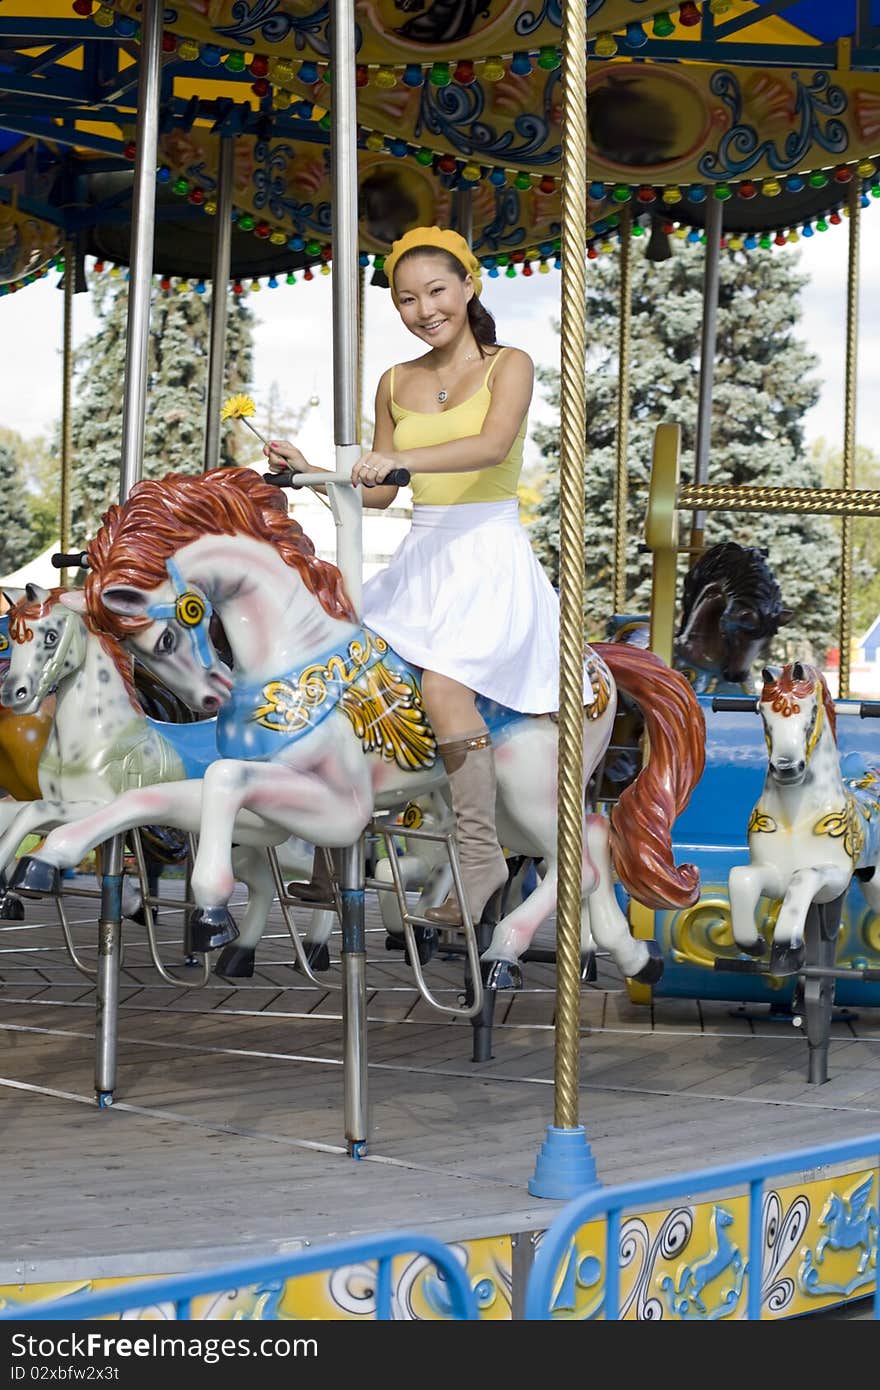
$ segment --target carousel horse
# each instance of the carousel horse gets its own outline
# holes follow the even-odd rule
[[[811,906],[834,903],[845,894],[855,872],[863,882],[863,892],[873,912],[880,911],[880,881],[874,876],[880,849],[880,774],[856,754],[846,758],[842,772],[837,750],[835,707],[823,677],[814,667],[798,661],[781,669],[765,669],[759,704],[768,750],[768,766],[762,793],[748,823],[749,864],[735,866],[728,875],[732,933],[739,950],[760,958],[766,947],[756,927],[756,909],[762,896],[781,902],[775,925],[770,973],[792,973],[803,963],[806,920]]]
[[[91,632],[84,618],[85,598],[81,591],[58,589],[48,591],[28,584],[25,597],[10,609],[11,657],[0,695],[5,707],[26,717],[40,707],[51,690],[57,690],[55,713],[39,765],[40,798],[28,801],[0,800],[0,875],[11,863],[23,838],[81,818],[129,788],[200,774],[216,754],[213,720],[202,724],[160,723],[147,718],[139,705],[131,678],[131,660],[111,638]],[[236,852],[236,871],[249,890],[245,922],[249,929],[256,918],[262,931],[273,897],[273,884],[265,856],[250,849]],[[194,950],[210,950],[216,944],[197,919],[190,922]]]
[[[23,716],[0,705],[0,789],[18,800],[28,800],[39,797],[38,764],[50,730],[52,719],[51,707]],[[10,658],[9,617],[5,614],[0,617],[0,686],[5,678]]]
[[[199,477],[173,476],[136,485],[125,505],[111,508],[90,548],[86,590],[91,620],[120,641],[195,710],[220,703],[217,725],[218,758],[199,779],[161,783],[130,790],[93,814],[53,831],[37,854],[20,864],[15,883],[22,891],[56,892],[58,872],[102,841],[140,823],[162,823],[200,833],[191,889],[207,920],[222,930],[234,881],[230,859],[232,840],[260,843],[298,834],[320,848],[355,844],[377,808],[399,807],[438,786],[445,777],[421,699],[419,676],[381,637],[359,625],[336,566],[320,561],[278,492],[247,469],[222,469]],[[652,745],[646,767],[618,805],[612,821],[591,814],[585,821],[582,903],[591,936],[627,976],[649,981],[660,977],[656,944],[632,938],[614,893],[612,862],[631,896],[646,904],[693,904],[699,893],[698,877],[693,867],[674,865],[670,831],[703,769],[704,719],[689,685],[650,653],[608,646],[586,654],[593,699],[585,708],[585,769],[588,776],[608,741],[616,702],[616,679],[643,707]],[[511,850],[547,860],[547,873],[535,893],[499,923],[484,958],[497,964],[492,985],[518,985],[517,959],[556,904],[557,728],[555,716],[525,716],[481,701],[496,746],[498,839]],[[212,612],[220,619],[233,656],[234,685],[218,661],[209,633]]]

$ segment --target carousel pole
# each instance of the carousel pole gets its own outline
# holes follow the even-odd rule
[[[333,203],[333,339],[334,433],[337,472],[349,474],[359,455],[358,386],[359,373],[357,173],[354,0],[333,0],[331,11],[333,82],[331,140]],[[363,1157],[368,1136],[364,862],[362,844],[341,850],[338,861],[342,906],[342,945],[344,1056],[344,1118],[347,1147],[352,1157]],[[329,489],[337,527],[337,560],[356,610],[360,613],[362,556],[360,497],[354,488],[337,486]]]
[[[59,521],[60,551],[66,554],[71,550],[70,528],[71,510],[70,500],[72,465],[72,412],[71,407],[73,362],[72,339],[73,301],[75,281],[75,242],[67,239],[64,250],[64,277],[62,395],[60,513]],[[60,583],[66,588],[68,583],[68,570],[65,566],[60,572]]]
[[[630,407],[631,288],[632,248],[631,214],[625,204],[621,211],[620,234],[619,339],[618,357],[619,361],[617,415],[615,511],[615,536],[613,578],[613,613],[622,614],[626,611],[626,565],[628,530],[628,431]]]
[[[143,0],[135,155],[130,276],[125,367],[119,502],[124,502],[141,475],[144,439],[155,218],[155,172],[157,163],[163,7],[162,0]],[[123,867],[123,836],[115,836],[102,847],[103,864],[98,952],[95,1092],[100,1107],[112,1105],[116,1076]]]
[[[455,192],[455,206],[457,230],[471,248],[473,244],[473,190],[469,188],[457,188]]]
[[[220,418],[224,383],[225,347],[227,320],[227,288],[230,275],[232,221],[231,222],[234,149],[234,138],[222,134],[220,141],[217,200],[211,279],[212,283],[209,352],[207,378],[207,407],[205,437],[204,473],[219,465]]]
[[[706,254],[704,274],[703,307],[701,338],[701,355],[695,453],[694,481],[699,484],[707,483],[711,437],[712,403],[717,335],[717,314],[720,276],[720,251],[723,204],[720,199],[710,198],[707,209],[706,226]],[[706,517],[705,511],[697,510],[692,515],[690,541],[692,562],[698,558],[698,552],[703,548]]]
[[[845,405],[842,488],[849,490],[855,488],[856,416],[859,295],[861,184],[859,179],[852,179],[849,197],[849,245],[847,291]],[[838,699],[850,699],[851,667],[853,528],[853,516],[843,515],[841,519],[839,664]]]
[[[560,497],[560,690],[559,716],[557,958],[554,1126],[549,1126],[528,1190],[536,1197],[569,1198],[597,1183],[595,1165],[584,1127],[578,1123],[580,1018],[580,943],[584,786],[583,782],[584,526],[586,411],[586,191],[587,183],[586,68],[586,8],[581,3],[563,6],[563,80]]]

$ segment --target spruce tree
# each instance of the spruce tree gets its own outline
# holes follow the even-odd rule
[[[821,469],[804,449],[804,414],[817,401],[816,360],[797,336],[800,292],[805,282],[793,254],[723,254],[721,262],[709,483],[822,486]],[[651,560],[636,548],[643,538],[654,429],[661,422],[679,423],[682,430],[682,477],[692,479],[699,375],[704,255],[674,242],[672,259],[651,263],[634,246],[632,272],[632,338],[628,456],[629,495],[626,611],[649,612]],[[586,548],[586,635],[601,638],[612,607],[616,417],[618,390],[619,261],[611,255],[592,264],[588,278],[587,465],[584,516]],[[708,513],[706,544],[730,539],[765,548],[794,620],[780,632],[773,655],[796,651],[819,660],[835,637],[837,548],[830,520],[817,516]],[[533,544],[553,583],[559,582],[558,426],[543,426],[534,431],[547,465],[540,506],[530,529]],[[559,406],[559,373],[538,368],[549,403]],[[681,516],[682,536],[687,537],[689,517]]]
[[[26,496],[24,471],[15,451],[8,443],[0,442],[0,575],[15,572],[39,551],[39,546],[32,527]]]
[[[203,467],[206,387],[210,326],[210,290],[205,295],[174,290],[154,290],[151,312],[148,386],[144,444],[143,477],[158,478],[170,472],[199,473]],[[122,415],[128,295],[127,282],[99,276],[93,286],[93,306],[102,326],[83,346],[78,355],[78,398],[73,414],[74,464],[72,490],[72,540],[79,546],[99,528],[102,514],[118,497],[122,441]],[[229,395],[246,389],[251,373],[252,314],[239,298],[229,295],[224,389]],[[248,447],[240,427],[221,429],[220,462],[225,465],[244,461]]]

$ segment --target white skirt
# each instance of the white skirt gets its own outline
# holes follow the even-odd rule
[[[559,603],[555,592],[535,556],[518,515],[518,502],[513,499],[503,502],[413,507],[412,527],[385,568],[366,583],[363,596],[364,621],[411,664],[447,676],[495,702],[524,713],[539,714],[558,710],[559,660]]]

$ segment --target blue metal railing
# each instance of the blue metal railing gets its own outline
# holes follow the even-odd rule
[[[290,1279],[369,1261],[376,1262],[375,1320],[392,1320],[393,1286],[391,1260],[400,1255],[424,1256],[433,1263],[443,1281],[451,1320],[478,1320],[476,1301],[465,1270],[453,1250],[434,1237],[410,1232],[396,1232],[386,1235],[375,1235],[263,1260],[155,1280],[143,1280],[112,1289],[83,1293],[45,1303],[17,1305],[0,1311],[0,1319],[51,1320],[92,1319],[173,1302],[178,1320],[191,1318],[192,1299],[200,1296]]]
[[[749,1257],[744,1274],[748,1290],[745,1318],[759,1320],[762,1302],[762,1204],[764,1181],[771,1178],[862,1159],[872,1160],[875,1167],[880,1165],[880,1132],[854,1140],[782,1153],[775,1156],[686,1172],[673,1177],[598,1189],[570,1202],[544,1234],[528,1282],[525,1307],[526,1320],[552,1320],[552,1307],[560,1269],[576,1233],[584,1224],[605,1216],[605,1285],[602,1311],[606,1320],[618,1320],[620,1307],[620,1273],[619,1256],[621,1217],[624,1211],[640,1212],[670,1201],[739,1186],[747,1186],[749,1201]],[[880,1320],[880,1282],[877,1278],[874,1297],[874,1318]],[[874,1256],[877,1252],[877,1227],[874,1223]]]

